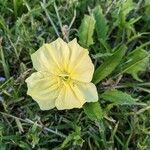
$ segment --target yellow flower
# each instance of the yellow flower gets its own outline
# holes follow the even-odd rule
[[[68,43],[64,42],[60,37],[57,40],[49,44],[45,44],[38,50],[33,54],[31,56],[34,68],[38,71],[34,73],[28,78],[26,80],[28,88],[27,94],[31,96],[39,105],[42,110],[47,110],[51,109],[55,107],[60,110],[67,109],[77,108],[81,108],[85,102],[94,102],[98,101],[98,96],[96,88],[94,84],[90,82],[92,78],[94,70],[94,66],[89,56],[88,50],[83,48],[79,45],[75,39]]]

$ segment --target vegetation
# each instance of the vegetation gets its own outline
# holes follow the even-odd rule
[[[82,149],[89,150],[150,150],[150,66],[149,62],[150,58],[150,0],[53,0],[31,0],[0,0],[0,150],[10,150],[15,149],[32,150],[78,150]],[[93,77],[93,81],[97,87],[99,95],[99,102],[85,104],[83,109],[76,109],[61,111],[55,109],[47,111],[41,111],[36,102],[26,94],[27,88],[25,80],[34,70],[32,66],[30,55],[38,49],[43,43],[53,41],[59,36],[67,42],[77,37],[79,44],[88,49],[93,62],[95,65],[95,72]]]

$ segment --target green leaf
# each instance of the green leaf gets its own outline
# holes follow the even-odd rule
[[[122,46],[115,52],[114,53],[114,54],[106,59],[102,65],[97,68],[94,74],[93,81],[95,84],[99,83],[100,81],[104,79],[109,75],[111,74],[113,70],[117,67],[120,62],[122,58],[125,54],[126,50],[126,48],[124,45]]]
[[[103,118],[103,112],[101,107],[100,106],[99,102],[92,102],[90,103],[86,103],[83,108],[84,108],[84,111],[87,116],[92,120],[99,120]]]
[[[92,55],[93,58],[96,59],[108,57],[114,55],[111,53],[98,53],[94,55]]]
[[[4,72],[6,78],[9,79],[10,78],[9,67],[7,60],[5,57],[5,55],[3,50],[0,46],[0,61],[1,61]]]
[[[32,150],[32,149],[29,144],[23,141],[20,141],[19,146],[21,149],[26,150]]]
[[[16,123],[20,133],[23,133],[24,131],[21,123],[19,119],[17,118],[15,118]]]
[[[79,38],[79,42],[80,42],[82,46],[87,47],[88,47],[93,44],[93,38],[92,38],[95,26],[95,21],[94,17],[86,15],[85,15],[79,28],[79,32],[78,34]]]
[[[123,13],[124,17],[128,17],[127,16],[130,12],[132,10],[135,8],[135,2],[134,4],[133,0],[124,0],[124,2],[122,4],[121,12]]]
[[[99,40],[101,41],[102,38],[104,42],[107,40],[107,34],[108,30],[107,21],[103,13],[102,14],[102,9],[100,5],[99,5],[95,7],[93,11],[93,14],[96,21],[96,29],[97,35]]]
[[[145,0],[145,9],[146,19],[149,20],[150,18],[149,13],[150,15],[150,0]]]
[[[138,49],[138,48],[136,49],[128,55],[127,59],[127,63],[123,66],[123,71],[121,71],[132,75],[134,79],[138,80],[138,81],[142,81],[143,80],[139,79],[138,74],[139,73],[145,71],[146,69],[149,65],[149,53],[146,51],[142,49]]]
[[[136,103],[137,99],[130,97],[132,96],[124,92],[114,89],[110,90],[105,91],[102,95],[101,93],[101,98],[103,98],[103,99],[111,102],[117,105],[131,105]]]
[[[13,0],[14,14],[17,19],[18,15],[20,16],[22,12],[23,4],[23,0]]]
[[[62,149],[68,146],[67,145],[67,144],[72,141],[73,141],[74,145],[82,146],[82,145],[84,141],[81,137],[81,127],[76,126],[75,131],[71,133],[66,137],[61,146],[60,149]]]
[[[1,142],[0,143],[0,150],[7,150],[6,142],[5,144]]]
[[[133,0],[124,0],[122,1],[123,0],[117,2],[119,3],[115,4],[118,6],[115,6],[119,9],[115,9],[114,13],[111,15],[113,16],[117,19],[116,24],[120,26],[119,27],[123,28],[127,26],[128,26],[128,21],[127,23],[126,19],[128,15],[132,10],[136,8],[135,3],[134,4]]]

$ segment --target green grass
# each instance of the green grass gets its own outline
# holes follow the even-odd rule
[[[150,67],[149,63],[150,47],[150,4],[149,0],[127,0],[126,4],[124,0],[57,0],[45,0],[41,1],[37,0],[0,0],[0,80],[4,77],[5,81],[0,81],[0,150],[10,150],[17,149],[29,150],[33,149],[38,150],[61,150],[63,149],[70,150],[150,150]],[[59,36],[68,42],[76,37],[81,45],[88,48],[91,57],[96,69],[93,80],[96,84],[99,95],[99,104],[102,106],[87,105],[82,109],[78,109],[59,111],[55,109],[47,111],[41,111],[35,101],[30,97],[26,95],[27,88],[25,80],[34,70],[32,66],[30,55],[34,52],[45,42],[51,42]],[[118,91],[113,95],[109,90],[116,88]],[[85,22],[91,22],[91,27],[86,27]],[[88,19],[84,19],[84,15],[89,15]]]

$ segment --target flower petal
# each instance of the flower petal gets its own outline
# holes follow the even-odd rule
[[[98,101],[98,93],[96,87],[93,83],[77,83],[77,86],[79,90],[80,90],[83,95],[86,102],[94,102]]]
[[[46,110],[51,109],[55,107],[55,101],[59,93],[59,79],[57,77],[51,76],[49,74],[41,72],[37,72],[35,73],[34,73],[28,78],[26,80],[28,88],[27,94],[31,96],[39,105],[42,110]]]
[[[60,92],[55,104],[58,110],[70,109],[75,108],[81,108],[85,102],[83,97],[82,96],[82,95],[78,89],[78,87],[77,89],[74,85],[70,84],[69,85],[67,84],[65,85],[64,85]]]
[[[77,80],[83,82],[89,82],[93,79],[92,78],[94,71],[94,66],[89,56],[89,54],[88,50],[83,48],[78,44],[76,39],[72,40],[72,41],[68,43],[69,48],[71,49],[71,53],[69,66],[68,69],[71,74],[71,78],[75,80]]]
[[[68,46],[66,42],[65,42],[60,38],[59,38],[53,42],[49,44],[44,44],[41,48],[31,55],[31,57],[33,64],[34,68],[38,71],[45,71],[50,72],[55,75],[60,73],[60,71],[64,70],[67,65],[68,65],[69,55],[70,54]]]

